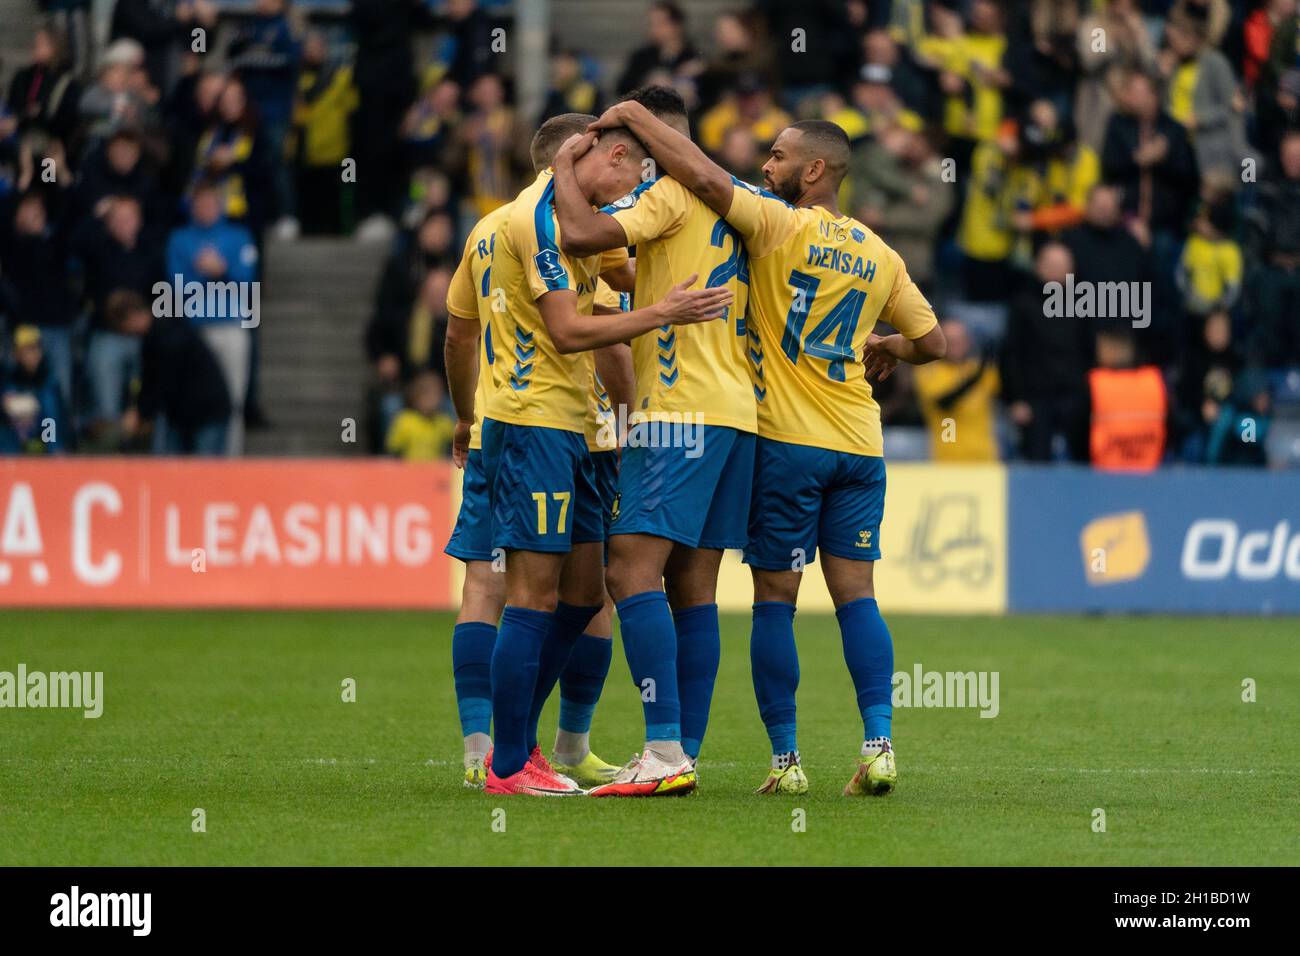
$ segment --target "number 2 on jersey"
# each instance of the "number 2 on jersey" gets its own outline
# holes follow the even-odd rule
[[[746,285],[749,283],[749,265],[743,242],[738,231],[723,219],[719,217],[713,228],[710,241],[713,247],[722,248],[724,238],[730,237],[732,243],[731,252],[726,261],[712,270],[705,283],[705,288],[723,287],[733,276]],[[745,318],[742,314],[736,322],[736,336],[746,336]],[[724,307],[721,319],[725,322],[730,315],[732,306]]]

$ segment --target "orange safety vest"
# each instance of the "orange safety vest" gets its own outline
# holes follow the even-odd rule
[[[1090,442],[1092,464],[1098,469],[1117,471],[1151,471],[1159,465],[1164,449],[1166,436],[1167,396],[1162,374],[1156,366],[1146,366],[1125,370],[1097,368],[1089,373],[1092,407]]]

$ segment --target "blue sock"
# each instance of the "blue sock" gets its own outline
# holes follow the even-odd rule
[[[481,622],[469,622],[456,625],[453,632],[452,648],[455,691],[463,737],[474,733],[490,734],[492,705],[490,667],[497,631],[494,625]]]
[[[770,738],[773,754],[782,754],[797,750],[796,739],[796,693],[799,681],[799,667],[793,625],[795,606],[782,602],[758,602],[753,605],[753,616],[750,651],[753,682],[761,716]]]
[[[681,705],[681,728],[683,749],[693,760],[698,757],[707,726],[710,707],[720,659],[720,640],[717,604],[706,604],[685,609],[674,614],[673,619],[677,636],[677,674]]]
[[[642,699],[646,725],[646,740],[662,740],[677,741],[681,740],[681,718],[677,679],[677,640],[670,608],[665,593],[661,591],[647,591],[625,599],[616,605],[629,667]]]
[[[592,619],[600,610],[600,606],[588,607],[571,605],[560,601],[552,617],[551,626],[543,642],[539,659],[539,669],[528,716],[527,743],[529,753],[538,746],[537,731],[540,716],[545,704],[567,664],[576,642]]]
[[[504,610],[492,658],[491,669],[494,734],[493,773],[503,778],[518,772],[527,761],[530,751],[526,746],[529,711],[537,678],[542,645],[551,627],[553,615],[548,612],[507,606]]]
[[[561,692],[559,727],[562,731],[579,734],[589,733],[592,717],[611,664],[613,640],[584,633],[578,638],[568,662],[559,679]]]
[[[864,725],[864,739],[891,736],[891,697],[894,662],[891,636],[874,598],[862,598],[842,606],[836,612],[842,635],[844,657],[855,687],[858,706]]]

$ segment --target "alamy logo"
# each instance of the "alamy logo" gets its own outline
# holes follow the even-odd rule
[[[156,282],[152,290],[154,297],[152,312],[155,317],[221,319],[238,319],[242,327],[255,329],[260,323],[260,281],[186,281],[181,274],[174,274],[172,282]]]
[[[28,671],[25,663],[19,663],[17,672],[0,671],[0,708],[57,708],[82,709],[85,719],[97,719],[103,714],[103,672],[52,672]]]
[[[921,663],[915,663],[913,672],[899,671],[892,676],[892,703],[894,707],[947,708],[980,708],[979,716],[983,718],[995,718],[1000,710],[999,690],[1000,672],[948,672],[924,671]]]
[[[627,405],[619,404],[616,414],[613,410],[598,415],[597,446],[606,450],[619,447],[619,435],[625,436],[625,446],[629,448],[681,448],[685,458],[696,459],[702,456],[705,433],[705,417],[703,413],[628,411]]]
[[[1151,282],[1106,282],[1076,281],[1073,273],[1067,273],[1065,283],[1049,282],[1043,286],[1045,316],[1051,318],[1107,318],[1130,319],[1133,328],[1144,329],[1151,324]]]
[[[134,936],[149,936],[151,929],[151,893],[82,893],[77,885],[73,885],[68,893],[56,893],[51,898],[50,925],[56,927],[130,927]]]

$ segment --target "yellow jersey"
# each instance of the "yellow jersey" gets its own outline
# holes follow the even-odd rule
[[[995,402],[1000,389],[1000,376],[995,366],[982,364],[978,358],[960,362],[938,361],[917,367],[914,378],[918,401],[929,431],[932,457],[936,463],[997,461],[999,457],[995,432]],[[964,387],[960,394],[953,394]]]
[[[454,429],[453,421],[444,414],[438,413],[432,416],[427,416],[413,409],[403,409],[394,419],[386,437],[385,447],[388,452],[399,456],[405,461],[431,461],[446,457],[451,445]]]
[[[849,216],[837,217],[823,207],[795,208],[769,193],[737,180],[727,219],[745,239],[750,259],[749,339],[758,410],[758,434],[769,439],[861,455],[882,456],[883,448],[879,408],[864,375],[861,353],[877,320],[887,322],[910,340],[923,336],[938,323],[931,307],[909,276],[900,256],[864,225]]]
[[[1193,59],[1180,64],[1175,71],[1168,87],[1168,96],[1167,109],[1170,115],[1184,127],[1194,118],[1194,95],[1199,76],[1199,64]]]
[[[447,295],[447,309],[450,314],[462,319],[479,321],[481,328],[481,342],[478,379],[475,394],[475,413],[469,448],[481,448],[481,422],[487,406],[488,396],[494,388],[492,379],[496,358],[493,348],[491,317],[494,301],[501,307],[500,297],[492,291],[491,265],[498,228],[507,220],[513,204],[506,204],[491,212],[477,223],[467,239],[461,260],[452,278]]]
[[[987,262],[1003,260],[1015,252],[1023,258],[1033,258],[1028,239],[1012,230],[1012,217],[1017,210],[1040,212],[1048,207],[1067,205],[1083,211],[1089,194],[1101,177],[1101,160],[1094,150],[1082,145],[1071,153],[1052,157],[1041,165],[1016,162],[1007,156],[996,143],[987,142],[978,144],[972,154],[969,184],[957,233],[957,245],[967,256]],[[1038,222],[1034,228],[1055,233],[1060,228],[1049,222]]]
[[[993,71],[1001,67],[1008,41],[1003,35],[970,33],[951,38],[929,35],[922,36],[917,43],[916,52],[942,69],[958,75],[970,85],[969,93],[945,96],[943,126],[948,134],[957,138],[993,141],[1004,111],[1000,88],[982,81],[979,70]]]
[[[699,141],[701,148],[714,153],[721,151],[727,132],[735,126],[746,127],[760,146],[771,144],[783,130],[793,122],[793,118],[777,105],[771,104],[764,109],[763,114],[750,122],[742,116],[734,99],[727,98],[708,111],[699,119]]]
[[[491,314],[492,337],[504,363],[497,375],[497,387],[489,394],[485,416],[498,421],[526,426],[555,428],[584,434],[592,390],[593,360],[590,352],[562,354],[553,345],[536,300],[551,291],[570,290],[576,292],[578,313],[591,315],[598,274],[618,266],[628,258],[625,248],[584,258],[569,258],[560,249],[554,206],[553,174],[548,168],[517,196],[503,226],[498,230],[492,262],[494,289],[499,289],[504,308]]]
[[[746,354],[747,339],[748,259],[739,233],[682,185],[668,176],[643,183],[633,193],[604,208],[623,228],[629,244],[636,247],[635,302],[642,308],[663,300],[674,285],[698,273],[697,288],[726,287],[733,293],[733,301],[719,320],[684,326],[665,325],[631,341],[637,386],[635,409],[650,418],[671,413],[701,415],[703,424],[729,427],[751,433],[756,431],[756,404]]]
[[[1185,291],[1193,297],[1188,303],[1189,309],[1196,313],[1203,313],[1206,309],[1227,308],[1234,302],[1243,279],[1243,260],[1240,247],[1229,238],[1211,239],[1193,231],[1185,243],[1177,275]]]

